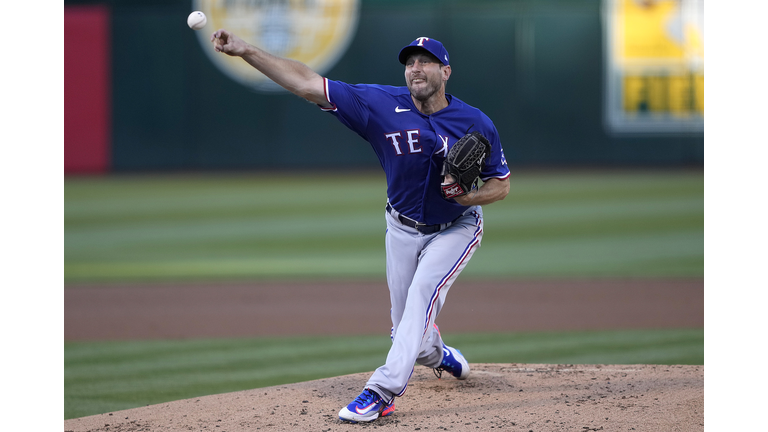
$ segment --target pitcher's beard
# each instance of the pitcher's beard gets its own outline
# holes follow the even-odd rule
[[[421,86],[416,90],[409,82],[408,87],[410,92],[413,98],[421,102],[427,102],[438,92],[440,87],[430,84],[426,86]]]

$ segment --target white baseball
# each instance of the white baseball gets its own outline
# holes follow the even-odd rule
[[[188,16],[187,23],[190,28],[194,30],[200,30],[205,26],[207,22],[207,18],[203,12],[199,11],[194,11]]]

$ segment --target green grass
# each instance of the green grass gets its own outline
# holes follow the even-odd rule
[[[384,208],[386,188],[382,174],[172,175],[65,178],[65,283],[308,278],[384,278]],[[508,199],[485,207],[485,239],[461,278],[704,277],[704,176],[702,171],[652,171],[602,172],[514,172]],[[383,362],[390,342],[387,336],[373,337],[65,343],[65,419],[192,397],[374,370]],[[559,333],[454,335],[446,342],[459,346],[471,362],[704,364],[703,329]]]
[[[182,399],[362,372],[372,371],[384,361],[390,342],[387,336],[316,337],[167,341],[105,342],[65,343],[65,383],[64,398],[65,418],[73,418]],[[632,364],[704,364],[704,329],[672,330],[615,331],[508,334],[457,334],[446,336],[446,343],[459,347],[471,363]]]
[[[382,174],[317,175],[263,175],[129,176],[65,178],[65,283],[95,282],[320,277],[384,278],[383,217],[386,189]],[[511,179],[512,190],[506,200],[485,207],[485,236],[482,246],[464,273],[465,277],[704,277],[704,179],[702,171],[631,171],[627,172],[515,173]]]

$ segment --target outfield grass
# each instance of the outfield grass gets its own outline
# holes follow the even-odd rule
[[[308,278],[384,278],[384,207],[386,192],[382,174],[345,175],[189,175],[82,177],[65,179],[65,283]],[[485,239],[461,278],[704,277],[704,179],[702,171],[513,173],[508,199],[485,207]],[[390,342],[387,336],[372,337],[65,343],[65,419],[179,399],[373,370],[383,362]],[[563,333],[453,335],[446,341],[459,346],[471,362],[703,364],[703,329]]]
[[[384,278],[384,204],[387,196],[383,176],[376,174],[337,175],[277,175],[133,176],[65,179],[65,281],[69,283],[95,282],[318,277]],[[485,207],[486,225],[484,242],[463,277],[703,277],[704,255],[704,226],[703,171],[653,171],[647,172],[516,173],[511,178],[512,189],[506,200]]]
[[[372,371],[383,363],[390,344],[387,336],[313,337],[171,341],[158,341],[65,343],[65,389],[64,398],[65,418],[72,418],[182,399],[362,372]],[[700,329],[672,330],[577,332],[510,334],[462,334],[446,335],[446,343],[459,347],[471,363],[626,364],[704,364],[704,332]]]

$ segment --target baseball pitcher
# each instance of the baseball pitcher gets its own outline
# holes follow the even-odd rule
[[[452,72],[448,52],[440,41],[420,36],[401,50],[397,59],[404,65],[405,87],[362,84],[352,85],[322,77],[301,62],[274,56],[242,40],[223,28],[210,37],[216,51],[241,58],[285,89],[319,106],[367,141],[375,152],[386,175],[388,200],[385,206],[386,234],[386,270],[391,302],[392,344],[384,364],[373,373],[360,395],[338,413],[341,420],[352,422],[368,422],[393,413],[395,397],[404,395],[415,364],[433,368],[439,377],[444,371],[461,380],[468,378],[470,366],[459,350],[445,345],[435,322],[450,288],[480,245],[483,235],[483,214],[481,206],[503,199],[509,192],[509,171],[497,130],[492,122],[484,113],[444,91]]]

